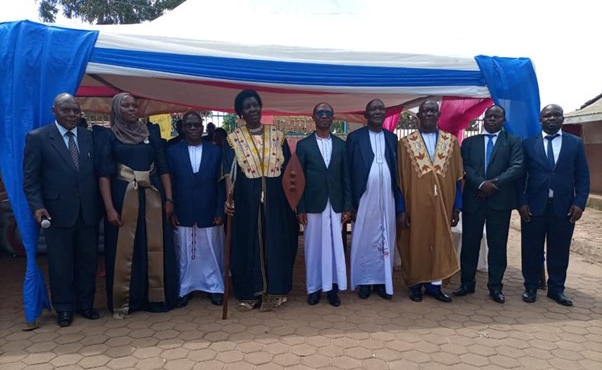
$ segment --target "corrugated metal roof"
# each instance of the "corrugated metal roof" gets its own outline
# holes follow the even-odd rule
[[[582,123],[596,121],[602,121],[602,94],[596,101],[588,105],[583,108],[564,114],[565,119],[564,123]]]

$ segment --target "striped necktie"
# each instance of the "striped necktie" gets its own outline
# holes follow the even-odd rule
[[[73,132],[69,131],[65,134],[68,136],[68,143],[69,151],[76,169],[79,170],[79,153],[74,137],[75,136]]]

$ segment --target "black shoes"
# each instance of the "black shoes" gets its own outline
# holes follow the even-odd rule
[[[392,299],[392,295],[386,293],[386,288],[384,284],[380,284],[378,285],[374,285],[374,291],[382,298],[387,300],[391,300]]]
[[[573,301],[567,297],[562,292],[560,293],[552,294],[548,292],[547,297],[555,301],[559,304],[565,306],[569,306],[567,307],[573,306]]]
[[[327,292],[327,297],[329,304],[335,307],[336,307],[340,306],[341,302],[336,290],[334,289],[332,290]]]
[[[186,306],[192,297],[192,292],[187,294],[185,296],[179,297],[178,298],[175,307],[177,308],[181,308]]]
[[[433,297],[439,301],[446,303],[448,303],[452,302],[452,298],[447,295],[439,288],[439,289],[432,290],[426,289],[425,294]]]
[[[494,301],[501,304],[505,303],[505,298],[504,294],[500,291],[490,291],[490,293],[489,294],[493,301]]]
[[[212,304],[217,306],[221,306],[223,302],[223,294],[221,293],[208,293],[209,299],[210,299]]]
[[[61,327],[66,327],[70,326],[73,320],[73,312],[63,311],[61,312],[57,312],[58,317],[57,318],[57,324]]]
[[[308,304],[311,305],[315,305],[319,303],[321,298],[321,290],[314,292],[309,294],[307,300]]]
[[[360,285],[358,295],[360,299],[366,299],[370,296],[371,290],[371,286],[369,285]]]
[[[422,287],[418,287],[420,288],[410,288],[409,298],[413,301],[416,302],[421,302],[423,299]]]
[[[469,287],[465,285],[461,285],[458,289],[453,292],[453,295],[456,296],[466,296],[466,295],[475,293],[475,287]]]
[[[76,312],[81,316],[89,320],[96,320],[100,318],[99,312],[92,308],[89,309],[79,310]]]
[[[530,303],[534,303],[536,300],[536,296],[537,290],[535,289],[526,289],[522,295],[522,298],[524,302]]]

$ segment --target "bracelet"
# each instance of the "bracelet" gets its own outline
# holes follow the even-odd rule
[[[169,198],[167,198],[166,197],[165,202],[168,202],[174,204],[174,203],[173,199]]]

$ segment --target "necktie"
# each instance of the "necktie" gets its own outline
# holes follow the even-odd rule
[[[547,143],[547,156],[549,164],[552,169],[555,167],[554,152],[552,144],[552,140],[557,137],[559,136],[559,134],[555,134],[553,135],[549,135],[545,136],[545,138],[548,142]]]
[[[491,155],[493,151],[494,146],[493,139],[496,135],[492,134],[486,134],[484,135],[488,137],[487,146],[486,144],[485,163],[485,167],[484,165],[485,173],[485,177],[487,173],[487,168],[489,164],[490,158],[491,160]]]
[[[68,143],[69,151],[71,155],[73,162],[77,170],[79,170],[79,153],[74,137],[74,133],[70,131],[69,130],[66,134],[68,137]]]

